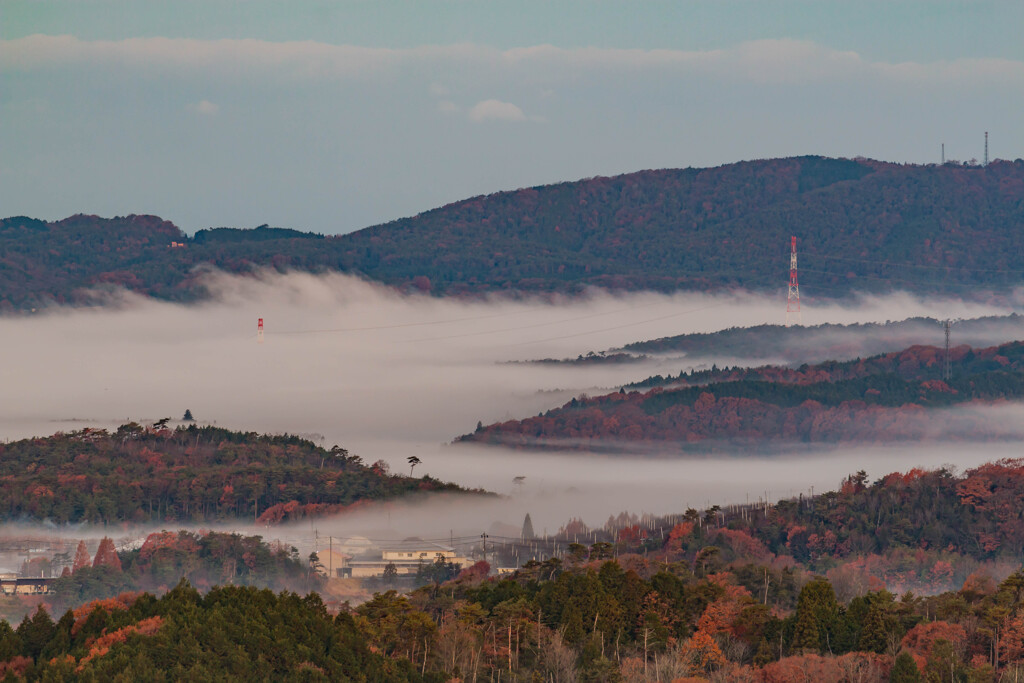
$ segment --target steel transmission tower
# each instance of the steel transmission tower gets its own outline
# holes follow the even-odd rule
[[[952,322],[949,318],[944,321],[945,341],[945,346],[944,369],[943,377],[945,381],[949,381],[951,377],[950,338],[950,329]]]
[[[801,325],[801,311],[797,269],[797,261],[796,236],[791,236],[791,255],[790,274],[788,290],[788,297],[786,315],[786,326],[788,327],[794,324]]]

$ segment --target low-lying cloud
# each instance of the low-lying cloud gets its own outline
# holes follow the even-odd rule
[[[12,439],[92,426],[114,427],[129,420],[151,421],[164,417],[180,418],[188,408],[198,421],[235,429],[306,434],[328,446],[338,443],[370,462],[383,459],[401,473],[410,454],[423,460],[416,472],[515,496],[485,503],[491,520],[520,523],[525,512],[552,531],[574,515],[596,525],[623,509],[663,513],[711,502],[741,501],[770,487],[774,498],[813,487],[835,486],[842,476],[865,466],[873,477],[919,465],[972,464],[1017,452],[1007,445],[837,450],[755,457],[742,453],[699,459],[652,457],[628,460],[591,454],[540,454],[444,444],[478,424],[525,417],[562,404],[578,393],[604,391],[654,373],[687,369],[686,360],[657,358],[641,364],[568,366],[503,363],[545,357],[572,357],[641,339],[782,321],[786,300],[772,296],[640,293],[617,296],[597,291],[582,299],[462,301],[404,294],[348,276],[295,274],[244,278],[212,273],[207,276],[214,300],[189,307],[124,295],[114,305],[83,309],[56,309],[32,317],[0,318],[0,344],[12,361],[0,368],[0,438]],[[1008,306],[894,296],[865,298],[857,306],[828,305],[805,310],[806,322],[882,321],[916,315],[972,317],[1010,312]],[[418,534],[455,524],[451,515],[406,524]],[[387,513],[399,532],[393,508],[362,524],[377,527]],[[265,342],[257,343],[257,318],[265,319]],[[347,518],[317,524],[349,529]],[[464,517],[465,525],[480,526],[486,517]],[[515,476],[525,476],[524,485],[512,490]]]

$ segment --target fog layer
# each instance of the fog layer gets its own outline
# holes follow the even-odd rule
[[[527,477],[514,498],[503,503],[503,518],[516,523],[528,509],[538,527],[556,528],[573,515],[595,524],[622,510],[668,512],[712,502],[742,502],[747,496],[780,495],[836,485],[843,474],[863,468],[874,476],[919,465],[972,464],[1011,454],[1011,446],[852,450],[751,459],[739,454],[695,461],[547,455],[442,446],[478,424],[523,417],[560,405],[575,394],[605,390],[665,370],[663,362],[574,366],[506,364],[502,361],[574,356],[643,339],[782,321],[785,309],[784,297],[645,293],[617,296],[597,292],[583,299],[550,301],[493,299],[473,302],[405,295],[346,276],[278,275],[242,279],[214,274],[208,280],[215,299],[202,305],[182,306],[127,297],[112,307],[56,310],[25,318],[0,318],[0,343],[8,359],[0,369],[0,438],[13,439],[90,426],[114,427],[128,420],[150,421],[165,417],[179,418],[188,408],[198,421],[234,429],[305,434],[325,445],[340,444],[371,462],[382,458],[402,472],[409,454],[424,461],[416,472],[510,494],[513,476]],[[865,299],[855,306],[825,305],[804,312],[806,323],[883,321],[911,316],[970,317],[1010,313],[1009,306],[920,299],[898,294]],[[434,521],[411,515],[408,524],[446,529],[467,512],[439,513]],[[264,318],[265,340],[258,344],[256,325]]]

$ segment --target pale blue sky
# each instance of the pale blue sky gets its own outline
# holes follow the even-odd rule
[[[865,0],[514,1],[316,2],[181,0],[34,2],[0,1],[0,214],[60,218],[72,213],[157,213],[190,231],[213,225],[250,226],[263,223],[328,232],[349,231],[480,193],[645,168],[715,165],[748,158],[815,153],[917,162],[937,162],[942,141],[950,158],[981,157],[982,132],[991,131],[993,157],[1024,157],[1019,113],[1024,105],[1024,2]]]

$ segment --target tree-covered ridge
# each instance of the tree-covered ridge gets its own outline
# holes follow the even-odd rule
[[[81,289],[109,283],[163,299],[188,301],[205,296],[194,269],[208,264],[232,273],[247,273],[258,267],[285,270],[348,272],[393,285],[449,294],[502,290],[578,292],[591,285],[619,289],[776,289],[785,283],[790,235],[798,236],[805,288],[820,297],[845,295],[853,291],[889,291],[895,287],[921,292],[966,294],[979,287],[1007,290],[1016,286],[1024,266],[1024,237],[1017,228],[1024,217],[1024,161],[996,161],[986,167],[896,165],[871,161],[803,157],[745,162],[707,169],[657,170],[529,188],[472,198],[407,218],[344,235],[327,237],[277,228],[201,230],[192,240],[171,224],[149,215],[107,219],[80,215],[52,223],[17,216],[0,222],[0,311],[81,301]]]
[[[644,382],[672,385],[644,392],[623,390],[603,396],[575,398],[563,406],[534,417],[485,426],[457,440],[530,447],[591,448],[643,442],[687,444],[715,440],[756,440],[773,439],[803,442],[880,442],[926,438],[940,434],[944,438],[1004,438],[1006,430],[983,415],[929,410],[967,404],[974,406],[1024,398],[1024,342],[1015,342],[979,350],[961,346],[951,350],[951,379],[943,380],[945,353],[941,348],[920,346],[868,358],[791,368],[779,366],[707,370]]]
[[[713,368],[706,370],[693,370],[674,376],[654,376],[625,387],[632,388],[667,386],[680,387],[693,387],[732,382],[758,381],[805,385],[867,378],[876,375],[892,374],[906,380],[941,380],[944,374],[945,352],[943,348],[926,345],[914,345],[900,350],[847,360],[829,360],[813,364],[803,364],[798,367],[781,365],[768,365],[756,367]],[[964,345],[954,346],[950,348],[950,368],[954,380],[976,380],[993,371],[1016,373],[1024,370],[1024,342],[1016,341],[976,350]]]
[[[942,321],[930,318],[916,317],[883,323],[825,324],[808,326],[759,325],[748,327],[734,327],[708,333],[691,333],[632,343],[609,351],[606,355],[625,352],[633,354],[684,354],[687,360],[729,357],[749,359],[777,359],[788,363],[821,362],[825,360],[872,356],[917,345],[934,344],[942,339]],[[983,346],[1019,336],[1024,325],[1024,316],[1015,313],[1005,316],[989,316],[957,321],[953,328],[953,338],[960,344]]]
[[[91,429],[0,444],[0,520],[47,520],[58,524],[80,522],[108,523],[123,522],[208,521],[241,517],[269,523],[344,510],[348,506],[387,499],[416,492],[461,491],[460,487],[427,477],[417,479],[389,474],[383,462],[367,467],[360,458],[336,446],[329,451],[299,437],[236,432],[214,427],[145,428],[130,422],[113,433]]]

